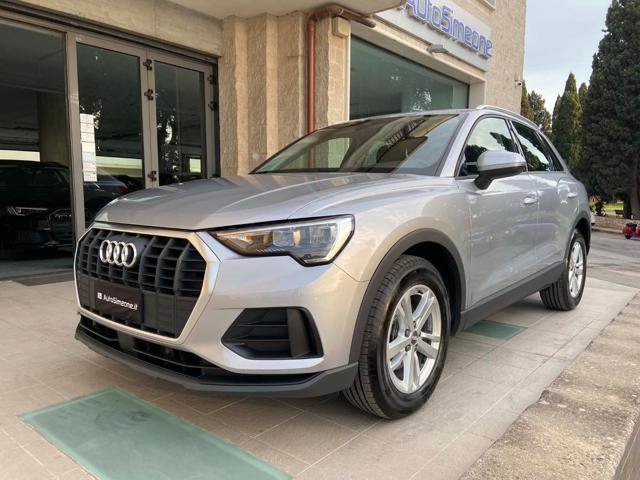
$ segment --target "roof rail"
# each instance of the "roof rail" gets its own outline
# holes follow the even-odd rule
[[[535,128],[539,128],[539,126],[529,119],[517,113],[511,111],[507,109],[491,105],[481,105],[475,108],[478,110],[493,110],[502,113],[510,115],[526,123],[535,127]]]

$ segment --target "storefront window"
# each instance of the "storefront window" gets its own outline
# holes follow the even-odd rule
[[[350,117],[354,119],[377,115],[454,108],[466,108],[468,104],[468,85],[352,36],[351,47],[350,108]]]
[[[57,271],[71,266],[73,237],[71,206],[70,177],[65,82],[64,41],[60,35],[7,23],[0,24],[0,279]]]

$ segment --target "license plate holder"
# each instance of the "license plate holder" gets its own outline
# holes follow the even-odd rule
[[[93,281],[93,303],[98,312],[112,316],[119,320],[128,323],[138,324],[142,323],[143,298],[140,290],[136,288],[98,280]]]

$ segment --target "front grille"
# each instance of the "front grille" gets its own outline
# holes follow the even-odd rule
[[[187,239],[99,229],[92,229],[81,241],[77,249],[76,266],[79,299],[83,307],[113,321],[146,331],[175,338],[179,336],[195,305],[202,289],[206,268],[206,261]],[[140,290],[143,298],[142,321],[137,323],[102,312],[95,307],[93,284],[96,279]],[[99,249],[102,242],[108,239],[129,242],[144,246],[135,265],[129,268],[102,263],[99,258]]]
[[[238,374],[231,372],[211,363],[191,352],[162,345],[132,336],[108,327],[86,317],[82,316],[77,329],[78,333],[86,335],[94,341],[112,350],[154,366],[169,373],[190,377],[204,384],[247,385],[256,385],[267,384],[271,385],[299,383],[308,380],[317,374],[303,374],[263,375]]]
[[[83,239],[78,249],[77,270],[91,277],[129,286],[138,287],[145,291],[188,297],[198,297],[201,291],[206,267],[205,261],[196,249],[187,239],[122,232],[99,229],[92,229]],[[142,239],[146,240],[146,246],[138,262],[131,269],[100,263],[98,251],[103,240],[114,238],[123,241]]]

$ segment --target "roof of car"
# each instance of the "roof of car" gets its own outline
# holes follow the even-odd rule
[[[527,124],[537,129],[540,127],[529,119],[519,114],[500,107],[489,105],[481,105],[475,108],[449,109],[432,110],[401,113],[386,114],[360,118],[337,123],[332,125],[342,125],[368,119],[391,118],[398,118],[410,116],[433,115],[452,115],[464,113],[469,113],[483,111],[488,111],[495,112]]]

